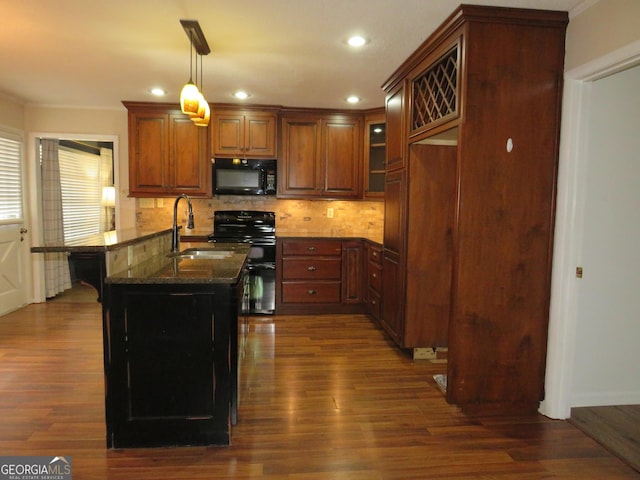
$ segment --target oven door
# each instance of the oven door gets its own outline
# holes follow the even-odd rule
[[[243,307],[243,313],[253,315],[271,315],[275,313],[275,264],[251,263],[247,265],[248,273],[245,278],[245,301]]]

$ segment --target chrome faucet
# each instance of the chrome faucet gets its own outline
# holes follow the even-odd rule
[[[185,194],[180,194],[176,199],[174,203],[173,215],[172,238],[171,252],[174,253],[179,252],[179,235],[177,221],[177,207],[180,199],[183,198],[187,200],[188,204],[188,214],[187,229],[194,229],[194,219],[192,205],[189,197]]]

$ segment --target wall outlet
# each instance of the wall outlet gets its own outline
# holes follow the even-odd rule
[[[327,218],[333,218],[334,216],[334,209],[332,207],[328,207],[330,208],[327,208]]]

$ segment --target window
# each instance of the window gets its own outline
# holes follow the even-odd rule
[[[101,209],[102,182],[100,173],[101,159],[100,155],[95,155],[76,150],[60,147],[59,152],[60,178],[62,202],[64,237],[65,243],[75,239],[102,232]]]
[[[22,178],[21,174],[22,142],[17,138],[0,131],[0,222],[7,223],[18,220],[22,220],[23,216],[22,205]]]

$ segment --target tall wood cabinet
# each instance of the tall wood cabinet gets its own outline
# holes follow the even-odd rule
[[[387,168],[383,271],[382,323],[402,347],[448,346],[447,400],[472,413],[490,414],[535,412],[543,398],[550,288],[565,31],[568,13],[462,5],[399,68],[385,84],[387,113]]]
[[[180,111],[178,104],[123,102],[128,111],[129,141],[129,195],[133,197],[147,197],[172,196],[184,193],[196,197],[200,196],[204,197],[211,196],[211,181],[208,142],[209,133],[208,128],[195,126],[191,120]]]
[[[282,116],[282,139],[281,154],[278,160],[278,196],[282,198],[311,198],[356,199],[361,198],[363,165],[362,160],[363,143],[362,138],[362,114],[323,114],[308,112],[310,113],[287,113]]]

